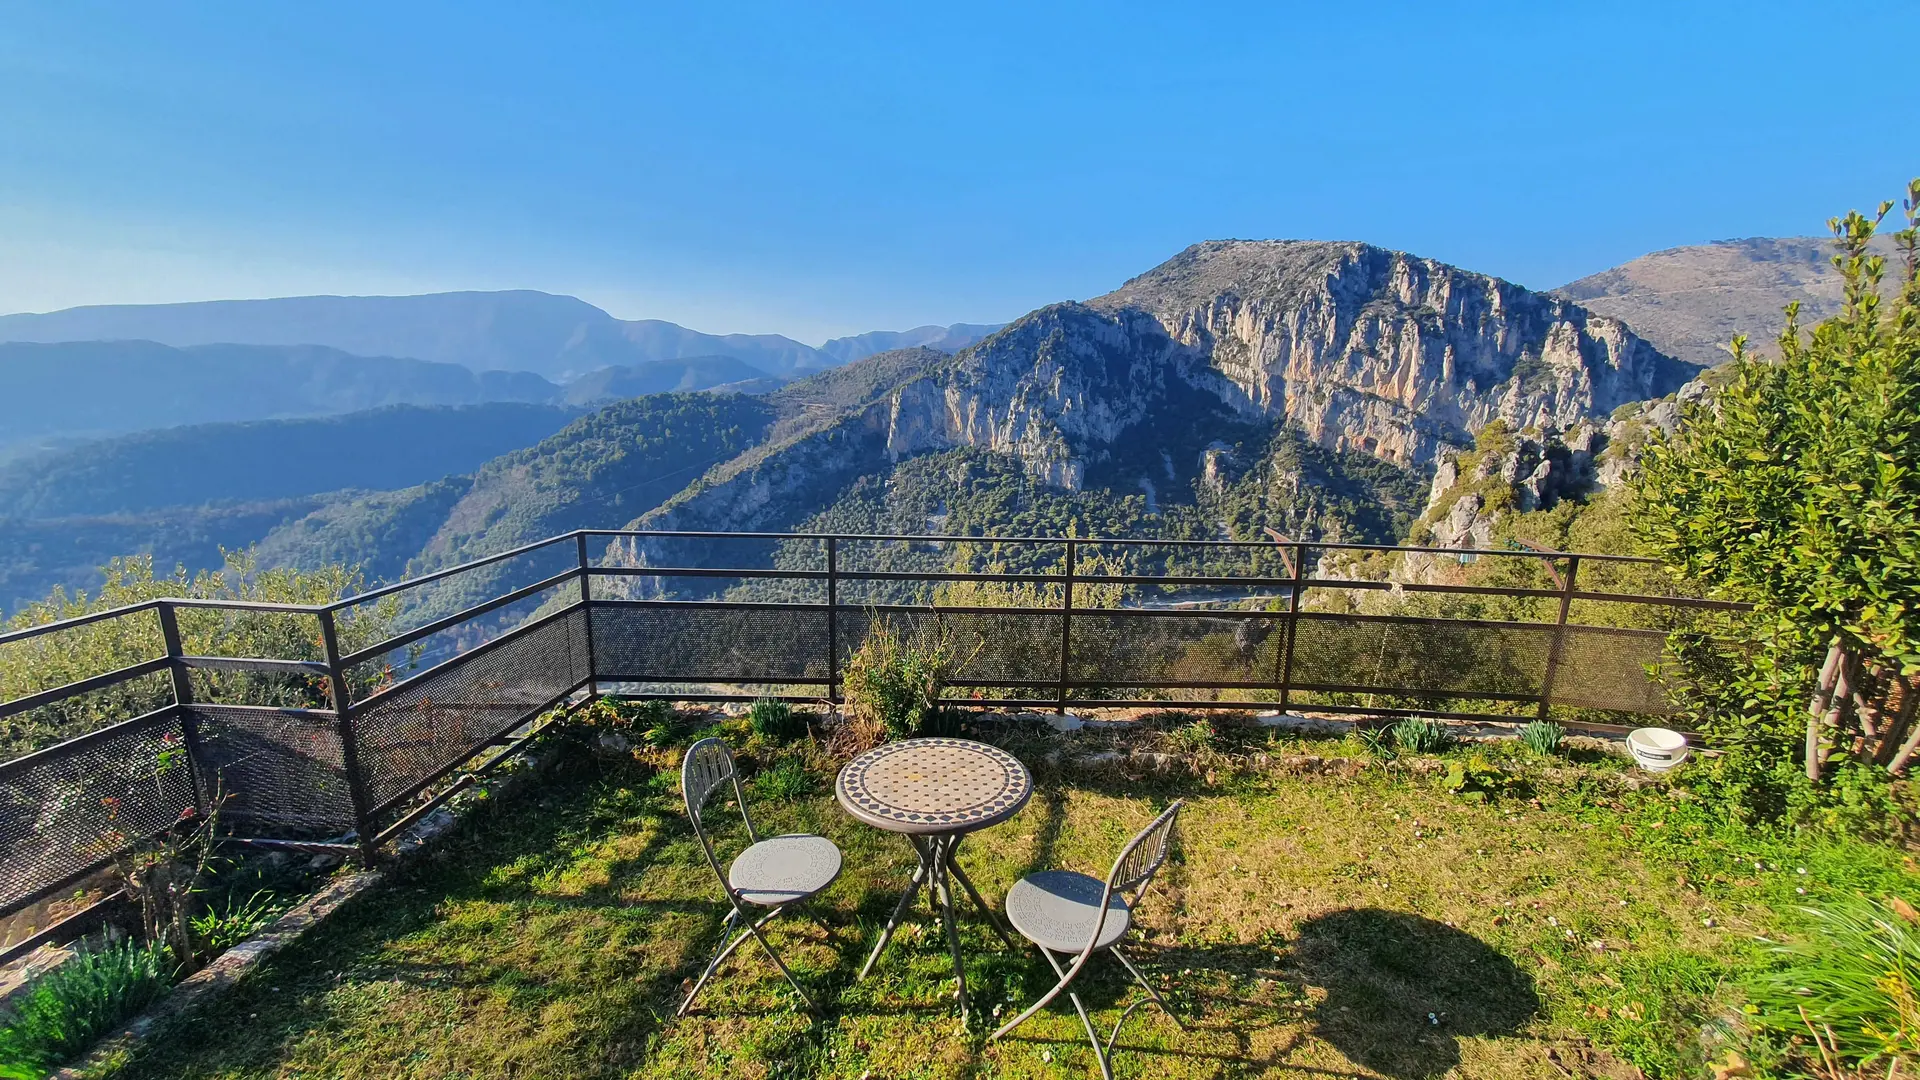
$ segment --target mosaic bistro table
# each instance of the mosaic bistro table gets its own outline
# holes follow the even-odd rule
[[[923,884],[940,913],[955,965],[960,1013],[964,1025],[968,1006],[964,967],[952,904],[951,881],[957,881],[1009,948],[1015,945],[954,857],[964,835],[1003,822],[1022,809],[1032,794],[1032,776],[1019,760],[999,748],[978,741],[929,737],[886,744],[856,758],[840,771],[835,787],[837,801],[851,816],[873,827],[905,835],[914,848],[919,863],[859,977],[869,974]]]

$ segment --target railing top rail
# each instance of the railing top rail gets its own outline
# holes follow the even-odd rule
[[[574,530],[441,570],[371,589],[324,605],[327,610],[336,611],[366,603],[408,589],[424,585],[484,566],[516,557],[589,532],[585,530]]]
[[[113,608],[0,633],[0,645],[72,629],[97,622],[132,615],[159,607],[159,600],[150,600],[134,604]]]

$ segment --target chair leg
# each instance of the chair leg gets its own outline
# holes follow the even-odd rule
[[[1089,1015],[1076,992],[1069,990],[1068,996],[1078,1015],[1088,1036],[1101,1072],[1103,1080],[1113,1080],[1108,1050],[1103,1047],[1090,1019]],[[1042,946],[1040,950],[1062,980],[1060,985],[1065,986],[1068,980],[1067,972],[1062,969],[1050,950]]]
[[[771,955],[772,950],[760,933],[760,929],[783,912],[786,908],[776,908],[755,922],[749,924],[745,930],[733,937],[733,927],[738,919],[738,911],[729,914],[724,924],[723,944],[690,990],[675,1014],[676,1019],[685,1017],[698,994],[729,956],[750,937],[758,939]],[[807,1003],[809,1010],[813,1009],[812,1002],[800,988],[779,957],[774,955],[775,962]]]
[[[749,931],[779,968],[789,983],[805,1004],[808,1011],[818,1016],[818,1010],[810,997],[800,985],[790,970],[761,932],[759,923],[749,925]]]
[[[1183,1019],[1174,1011],[1153,987],[1143,974],[1116,944],[1110,950],[1128,970],[1148,995],[1152,1003],[1158,1006],[1183,1031],[1189,1030]]]

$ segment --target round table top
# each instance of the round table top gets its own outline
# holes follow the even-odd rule
[[[1030,773],[1016,757],[997,747],[968,739],[924,738],[888,743],[861,755],[842,769],[835,784],[837,801],[852,816],[879,829],[912,834],[946,834],[982,829],[1010,818],[1024,806],[1033,792]]]

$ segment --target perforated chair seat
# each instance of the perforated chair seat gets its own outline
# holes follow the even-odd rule
[[[1098,905],[1106,884],[1095,877],[1068,871],[1043,871],[1023,878],[1014,885],[1006,897],[1006,916],[1015,929],[1035,944],[1057,953],[1079,953],[1087,947],[1099,915]],[[1108,914],[1094,949],[1106,949],[1125,936],[1130,924],[1130,910],[1125,899],[1116,893],[1109,898]]]
[[[842,870],[842,857],[838,848],[824,836],[795,834],[768,838],[752,844],[733,861],[729,869],[729,884],[743,902],[765,907],[776,907],[814,896],[832,884]]]

